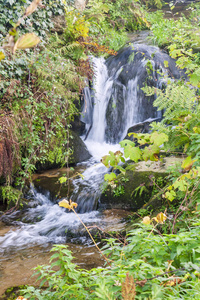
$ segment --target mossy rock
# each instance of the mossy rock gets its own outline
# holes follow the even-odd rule
[[[85,161],[92,157],[88,150],[85,144],[77,133],[73,131],[70,131],[71,136],[69,145],[72,150],[72,154],[69,159],[69,163],[72,164],[77,164],[77,163]]]
[[[111,208],[128,209],[134,211],[140,208],[149,201],[152,195],[153,189],[153,184],[154,180],[158,180],[158,177],[162,182],[168,173],[163,172],[141,171],[136,170],[137,166],[136,164],[132,164],[127,166],[126,169],[125,175],[121,174],[117,176],[117,180],[123,188],[121,193],[117,193],[110,188],[110,185],[107,190],[102,193],[100,201],[103,208]]]
[[[71,150],[71,154],[69,157],[69,164],[73,165],[87,160],[92,157],[88,150],[85,144],[82,140],[80,136],[75,132],[71,130],[70,131],[69,147]],[[42,171],[49,170],[57,168],[61,168],[63,165],[59,162],[58,164],[56,161],[52,161],[46,160],[45,162],[40,162],[39,160],[36,164],[36,172],[40,172]],[[53,159],[56,160],[56,157]]]

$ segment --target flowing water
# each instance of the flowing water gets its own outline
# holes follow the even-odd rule
[[[154,97],[146,97],[141,89],[146,83],[155,86],[162,86],[168,73],[175,78],[180,76],[175,67],[175,62],[156,47],[139,44],[134,44],[121,50],[116,57],[109,58],[106,62],[103,58],[93,58],[95,77],[92,88],[85,88],[85,102],[81,119],[85,124],[85,142],[92,156],[90,160],[82,164],[84,170],[81,178],[73,179],[73,192],[70,198],[78,204],[77,212],[84,223],[88,226],[97,225],[106,230],[113,230],[122,229],[125,223],[121,223],[122,215],[118,212],[112,211],[108,214],[98,211],[102,182],[107,169],[99,160],[110,151],[116,152],[119,148],[118,142],[125,137],[128,129],[136,123],[149,119],[156,119],[162,115],[153,106]],[[22,254],[30,252],[29,259],[40,249],[47,251],[53,243],[77,243],[88,244],[89,240],[81,223],[73,212],[67,212],[65,208],[58,207],[58,198],[53,199],[48,191],[42,192],[32,186],[29,193],[29,207],[22,212],[17,211],[10,216],[3,216],[2,221],[9,226],[0,230],[0,255],[3,260],[0,267],[4,269],[0,274],[2,279],[0,283],[2,290],[5,286],[4,283],[6,271],[9,267],[8,261],[13,261],[16,269],[17,267],[16,261],[20,260],[18,256],[23,257],[27,265],[27,255]],[[168,68],[164,68],[164,61],[168,61]],[[149,62],[151,66],[148,71]]]
[[[85,92],[85,101],[82,114],[81,119],[86,125],[86,141],[104,143],[104,142],[113,144],[117,143],[125,137],[128,129],[135,124],[149,120],[162,118],[162,112],[157,111],[153,104],[156,96],[147,97],[142,89],[146,85],[154,86],[159,88],[164,86],[168,77],[169,76],[175,79],[181,76],[175,65],[175,61],[156,47],[137,43],[121,49],[115,57],[111,57],[106,61],[102,58],[93,58],[92,62],[94,66],[95,78],[93,85],[91,89],[87,88]]]

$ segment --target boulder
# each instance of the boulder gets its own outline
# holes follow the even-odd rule
[[[69,164],[73,165],[87,160],[91,158],[91,155],[87,149],[86,145],[85,144],[77,133],[71,130],[70,129],[70,134],[69,147],[71,150],[71,154],[69,157]],[[58,168],[62,167],[60,163],[56,163],[56,161],[51,162],[51,161],[46,160],[45,162],[41,163],[42,162],[37,162],[36,165],[36,171],[39,172],[52,169]]]
[[[91,158],[91,155],[88,150],[85,144],[82,140],[78,135],[76,132],[71,131],[70,133],[71,133],[70,143],[70,147],[72,150],[72,154],[69,159],[69,163],[72,164],[77,164],[77,163],[85,161]]]
[[[163,187],[166,181],[166,176],[170,173],[167,172],[167,168],[172,165],[181,164],[182,158],[174,157],[165,157],[162,161],[154,162],[150,161],[144,162],[144,161],[137,163],[129,163],[125,170],[125,174],[119,174],[116,179],[117,186],[121,185],[121,188],[113,190],[110,186],[102,193],[100,200],[100,208],[105,209],[105,208],[109,209],[113,208],[118,209],[126,209],[134,211],[141,208],[146,204],[148,204],[144,207],[154,207],[162,204],[163,198],[162,200],[161,194],[156,200],[149,202],[152,197],[154,189],[155,189],[154,182],[159,180],[159,181]]]

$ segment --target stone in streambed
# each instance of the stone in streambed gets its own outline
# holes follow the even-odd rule
[[[142,161],[138,163],[131,163],[124,169],[126,170],[125,175],[121,174],[117,176],[116,180],[123,186],[123,193],[116,193],[108,186],[107,190],[102,193],[100,201],[100,208],[114,209],[126,209],[134,211],[141,208],[147,203],[146,207],[154,207],[162,204],[163,200],[161,196],[150,203],[149,202],[152,196],[153,188],[153,182],[159,179],[164,185],[165,177],[170,173],[166,171],[169,166],[180,164],[183,158],[174,157],[167,157],[160,161],[156,162],[148,161],[146,162]]]

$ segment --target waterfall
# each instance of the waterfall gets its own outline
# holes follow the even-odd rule
[[[125,137],[128,129],[135,124],[143,121],[147,119],[153,119],[161,116],[153,106],[154,97],[146,97],[141,89],[145,84],[157,87],[161,87],[169,75],[173,78],[179,78],[180,74],[175,65],[175,61],[156,47],[138,44],[134,44],[123,49],[115,56],[105,60],[102,58],[93,58],[94,70],[94,81],[90,87],[85,88],[84,93],[84,97],[85,101],[81,119],[85,123],[86,135],[86,144],[93,157],[87,162],[87,169],[82,173],[83,177],[73,180],[74,190],[70,198],[78,204],[77,213],[81,214],[81,219],[87,224],[99,224],[101,217],[97,210],[100,198],[102,182],[107,169],[100,161],[103,155],[119,150],[118,142]],[[32,187],[30,207],[23,212],[21,216],[17,216],[19,212],[14,213],[9,217],[5,216],[2,220],[10,224],[17,225],[17,227],[0,237],[0,245],[3,252],[8,251],[13,248],[16,250],[35,244],[56,243],[69,241],[73,241],[80,233],[82,226],[80,222],[76,217],[74,213],[66,212],[66,209],[59,207],[57,203],[58,199],[53,203],[48,195],[41,194]]]
[[[125,137],[128,129],[132,126],[147,119],[157,119],[163,115],[159,112],[153,106],[154,97],[147,97],[144,93],[141,88],[147,85],[158,87],[162,87],[168,76],[179,79],[180,75],[175,65],[175,61],[157,47],[138,44],[133,44],[128,47],[122,49],[115,57],[111,57],[107,60],[100,58],[93,58],[94,72],[94,80],[91,90],[87,89],[87,93],[85,93],[85,101],[84,110],[82,113],[81,121],[86,124],[87,140],[92,141],[96,141],[101,143],[105,141],[112,144],[120,141]]]

